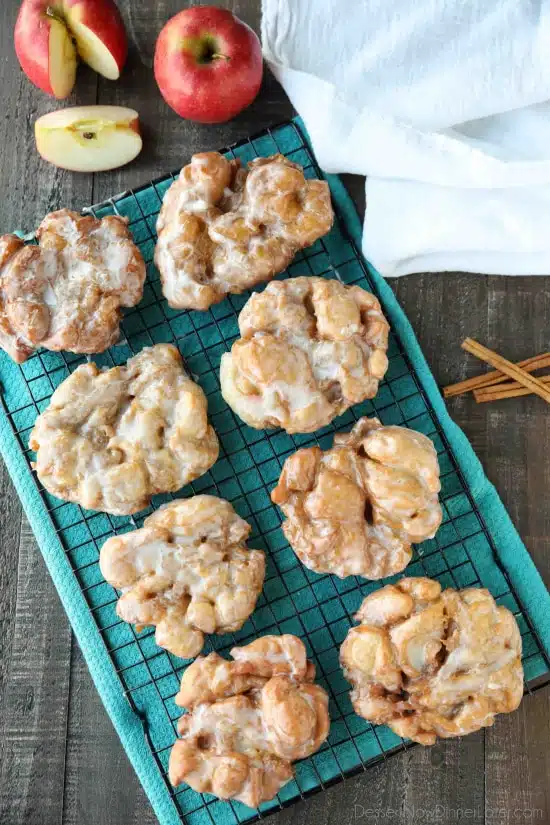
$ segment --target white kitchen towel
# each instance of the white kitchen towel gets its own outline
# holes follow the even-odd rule
[[[304,120],[320,165],[327,171],[367,174],[363,252],[384,276],[396,276],[414,272],[452,270],[508,274],[550,274],[550,0],[275,0],[263,0],[262,37],[265,58]]]

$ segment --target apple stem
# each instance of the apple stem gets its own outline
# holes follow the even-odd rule
[[[215,53],[211,55],[211,59],[213,60],[217,59],[221,59],[225,60],[230,61],[231,57],[217,53]]]
[[[64,21],[61,15],[51,6],[47,6],[46,9],[45,14],[58,21],[64,23]]]

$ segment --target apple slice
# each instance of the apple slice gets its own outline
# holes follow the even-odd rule
[[[51,19],[48,46],[48,55],[49,63],[48,67],[49,81],[53,95],[59,99],[63,99],[70,95],[75,83],[77,67],[77,56],[75,47],[69,32],[64,24],[56,19]]]
[[[110,80],[115,80],[119,78],[127,56],[127,39],[123,20],[115,3],[111,0],[62,0],[61,4],[65,23],[76,42],[76,48],[80,59],[101,75]]]
[[[80,59],[98,73],[110,80],[117,80],[120,75],[120,67],[110,51],[94,32],[89,29],[86,25],[79,21],[73,20],[71,24],[71,31],[76,41],[78,53]]]
[[[35,124],[35,138],[38,151],[45,160],[60,168],[80,172],[99,172],[117,168],[134,160],[142,149],[142,140],[140,134],[138,112],[120,106],[93,106],[73,107],[49,113],[39,118]]]

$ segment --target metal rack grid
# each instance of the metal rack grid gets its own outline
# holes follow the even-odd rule
[[[35,480],[130,703],[143,722],[144,733],[183,821],[196,825],[253,821],[356,773],[410,746],[386,728],[373,726],[353,713],[338,661],[338,650],[365,595],[382,585],[353,577],[344,580],[311,572],[302,566],[283,538],[280,514],[269,498],[286,457],[300,447],[316,443],[327,449],[335,431],[348,429],[361,415],[376,415],[385,424],[402,424],[424,433],[435,442],[441,468],[443,523],[435,538],[417,547],[406,574],[434,576],[445,586],[487,585],[497,600],[512,610],[522,631],[524,667],[529,690],[549,682],[550,661],[500,562],[490,535],[444,433],[397,335],[390,335],[388,372],[375,399],[357,406],[315,435],[291,436],[281,431],[259,432],[248,427],[233,414],[221,397],[218,378],[219,358],[238,336],[237,316],[249,295],[232,296],[207,312],[173,311],[164,301],[153,259],[156,219],[164,193],[175,178],[172,174],[86,210],[98,217],[115,213],[129,217],[130,227],[147,263],[148,275],[142,303],[124,316],[122,342],[93,360],[107,368],[124,362],[143,347],[162,342],[176,343],[189,371],[208,395],[210,419],[220,439],[220,458],[213,468],[182,491],[183,496],[205,491],[226,498],[254,528],[248,545],[266,550],[267,566],[264,589],[254,613],[239,633],[209,639],[205,652],[215,649],[225,655],[234,644],[245,644],[264,633],[294,633],[303,639],[317,668],[318,679],[330,696],[331,733],[318,754],[296,765],[296,778],[283,788],[276,799],[254,811],[237,802],[222,802],[184,787],[171,788],[165,773],[180,711],[173,702],[184,667],[182,661],[155,646],[152,628],[139,633],[116,617],[117,592],[103,581],[98,566],[99,550],[106,537],[139,527],[154,509],[174,496],[157,496],[147,510],[134,517],[117,517],[89,511],[54,498]],[[37,352],[22,366],[9,365],[10,376],[3,375],[2,404],[28,462],[32,459],[27,440],[37,415],[47,406],[52,392],[85,358],[67,353]],[[376,293],[376,286],[338,214],[332,232],[297,257],[284,275],[312,274],[338,278],[347,284],[358,284]],[[279,151],[303,166],[306,177],[322,177],[299,126],[289,122],[221,151],[244,162]]]

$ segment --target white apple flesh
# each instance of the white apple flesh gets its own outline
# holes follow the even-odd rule
[[[69,32],[64,24],[57,20],[52,20],[50,26],[50,34],[48,44],[49,72],[49,80],[53,95],[59,99],[64,99],[70,94],[75,84],[77,68],[77,53]]]
[[[135,110],[117,106],[85,106],[68,108],[47,114],[38,119],[35,124],[35,135],[37,150],[45,160],[60,168],[78,172],[99,172],[117,168],[134,160],[142,149],[142,141],[139,128],[139,115]]]

